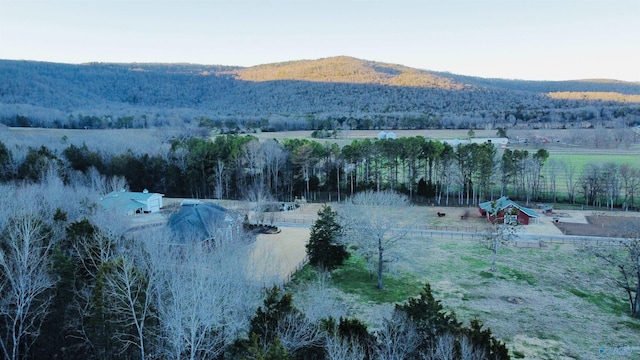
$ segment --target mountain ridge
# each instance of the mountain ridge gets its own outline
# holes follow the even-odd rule
[[[147,71],[161,69],[169,73],[193,74],[199,69],[207,75],[231,75],[241,80],[252,81],[275,81],[279,80],[312,81],[392,85],[399,86],[419,86],[432,87],[438,80],[447,85],[460,89],[470,85],[463,81],[469,81],[473,87],[476,83],[499,82],[555,84],[586,83],[608,85],[618,85],[639,87],[633,91],[640,91],[640,82],[627,81],[618,79],[600,78],[573,79],[563,80],[534,80],[491,77],[483,77],[409,67],[405,65],[368,60],[342,55],[315,59],[306,59],[269,63],[247,66],[212,64],[205,64],[182,62],[175,63],[155,62],[102,62],[96,61],[77,64],[30,60],[14,60],[0,59],[0,62],[36,63],[65,66],[94,66],[127,68],[131,71],[142,70]],[[413,84],[387,80],[407,74],[412,74],[430,79],[420,84]],[[314,67],[322,78],[315,78],[304,72]],[[331,71],[342,70],[346,69],[355,71],[351,74],[331,74]],[[360,77],[356,75],[369,75],[374,73],[379,76],[369,79]],[[279,74],[273,74],[274,69],[282,72]],[[296,76],[282,76],[287,74]]]
[[[535,122],[548,122],[557,119],[611,119],[615,112],[617,118],[636,113],[636,104],[640,104],[640,84],[614,80],[534,81],[491,79],[431,71],[344,56],[311,60],[299,60],[248,67],[178,63],[106,63],[92,62],[79,65],[18,60],[0,60],[0,122],[13,125],[18,117],[26,117],[39,126],[78,126],[78,117],[97,117],[101,119],[100,127],[111,126],[111,119],[134,116],[141,123],[154,125],[187,124],[198,118],[226,119],[237,122],[270,119],[300,124],[321,122],[330,118],[353,118],[363,122],[360,127],[397,126],[400,119],[413,119],[414,127],[485,126],[502,126]],[[614,110],[631,104],[631,109]],[[490,125],[481,125],[490,120]]]
[[[489,80],[537,82],[587,82],[602,83],[631,84],[640,86],[640,81],[631,81],[609,78],[592,78],[574,79],[552,80],[547,79],[537,80],[518,78],[484,77],[469,75],[464,75],[446,71],[439,71],[412,67],[400,64],[392,63],[386,63],[373,60],[361,59],[356,57],[345,55],[333,56],[315,59],[302,59],[252,65],[247,66],[212,64],[207,64],[183,62],[172,63],[162,62],[133,62],[129,63],[123,62],[88,62],[77,65],[89,65],[93,64],[108,65],[165,65],[176,65],[200,67],[215,67],[232,69],[230,73],[244,73],[248,70],[275,67],[281,67],[304,63],[310,64],[315,63],[331,61],[345,61],[360,62],[366,64],[380,65],[386,68],[401,68],[406,69],[412,72],[419,72],[444,77],[450,76],[470,78],[477,78]],[[297,78],[288,80],[311,80]],[[63,63],[48,62],[54,64],[67,64]],[[30,60],[16,60],[19,61],[32,61]]]

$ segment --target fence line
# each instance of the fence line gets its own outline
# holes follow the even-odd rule
[[[630,239],[603,237],[581,236],[537,234],[518,234],[513,241],[517,247],[542,247],[546,244],[563,244],[586,245],[617,245]],[[484,226],[457,226],[453,225],[431,226],[424,226],[416,226],[405,229],[391,229],[395,232],[408,232],[419,235],[423,237],[434,237],[465,240],[479,240],[491,235]],[[294,224],[313,225],[316,220],[307,218],[282,218],[273,219],[276,222],[286,224]]]
[[[410,232],[423,231],[443,231],[447,232],[470,233],[478,233],[485,229],[481,226],[464,226],[450,225],[428,226],[415,226],[407,228]],[[304,224],[313,225],[316,220],[307,218],[285,217],[274,217],[266,222],[279,223]]]
[[[551,235],[522,234],[517,236],[510,242],[517,247],[543,247],[547,244],[563,244],[607,246],[616,245],[630,241],[632,239],[618,238],[580,236]],[[487,238],[492,233],[474,232],[440,231],[432,230],[414,230],[413,233],[417,233],[423,237],[434,237],[465,240],[479,240]]]
[[[302,218],[280,217],[276,217],[267,220],[269,221],[266,222],[277,223],[286,223],[301,224],[305,224],[312,225],[316,222],[315,221],[314,219]]]

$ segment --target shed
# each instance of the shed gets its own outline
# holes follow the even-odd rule
[[[520,225],[528,225],[531,218],[539,218],[540,216],[535,210],[521,206],[508,198],[508,197],[504,196],[496,200],[484,202],[479,204],[479,210],[482,215],[487,217],[488,221],[500,223],[516,223]]]
[[[160,211],[163,206],[162,198],[165,195],[157,193],[152,193],[145,189],[143,192],[115,191],[101,198],[101,203],[105,208],[125,213],[128,215],[143,213],[152,213]]]

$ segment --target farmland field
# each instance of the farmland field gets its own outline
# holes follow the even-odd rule
[[[179,136],[185,131],[181,129],[124,129],[98,130],[23,128],[11,128],[0,126],[0,140],[11,150],[22,147],[39,147],[43,145],[55,152],[60,152],[72,144],[78,146],[85,144],[91,149],[111,153],[122,153],[130,149],[135,153],[147,153],[151,155],[164,152],[169,149],[168,139]]]
[[[549,160],[553,160],[570,163],[574,166],[579,174],[586,164],[593,164],[602,165],[608,163],[612,163],[619,165],[627,164],[636,167],[640,167],[640,154],[623,154],[610,152],[610,154],[600,153],[594,153],[590,154],[582,153],[575,154],[551,152],[550,155]]]

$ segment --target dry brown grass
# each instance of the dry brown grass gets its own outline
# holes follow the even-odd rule
[[[497,337],[505,341],[511,350],[520,352],[533,359],[585,359],[598,357],[600,347],[640,346],[640,321],[632,319],[626,313],[624,293],[613,286],[608,279],[616,274],[616,270],[605,267],[573,245],[554,245],[537,249],[507,248],[500,250],[497,273],[490,273],[491,253],[476,242],[449,237],[433,238],[415,236],[406,240],[399,249],[398,261],[393,265],[396,275],[409,274],[423,282],[430,282],[437,298],[441,299],[446,308],[455,312],[461,320],[468,321],[476,317],[490,327]],[[351,294],[343,294],[345,305],[351,315],[360,317],[375,327],[382,315],[390,311],[392,304],[375,305],[360,302]],[[461,221],[452,216],[466,209],[426,207],[414,209],[407,218],[423,218],[427,222],[451,226]],[[555,227],[550,221],[538,225],[537,232],[545,228],[552,232]],[[433,217],[438,210],[448,212],[444,218]],[[517,304],[506,301],[510,297],[518,297],[522,302]],[[482,217],[464,221],[482,225]]]
[[[585,259],[583,253],[571,245],[560,245],[539,249],[508,248],[501,251],[498,260],[498,272],[490,273],[490,253],[476,242],[445,238],[433,238],[413,237],[403,243],[400,260],[395,265],[397,275],[408,274],[419,277],[422,282],[431,282],[436,298],[441,299],[445,308],[456,313],[460,319],[467,322],[476,317],[490,327],[496,336],[506,342],[511,351],[518,351],[533,359],[584,359],[597,357],[599,348],[609,346],[635,346],[640,336],[640,321],[631,319],[625,312],[624,294],[605,279],[616,270],[601,267],[595,259]],[[379,313],[388,313],[392,305],[354,304],[353,299],[347,298],[350,303],[351,315],[361,317],[375,327],[380,319]],[[523,300],[517,305],[506,300],[511,296]]]

